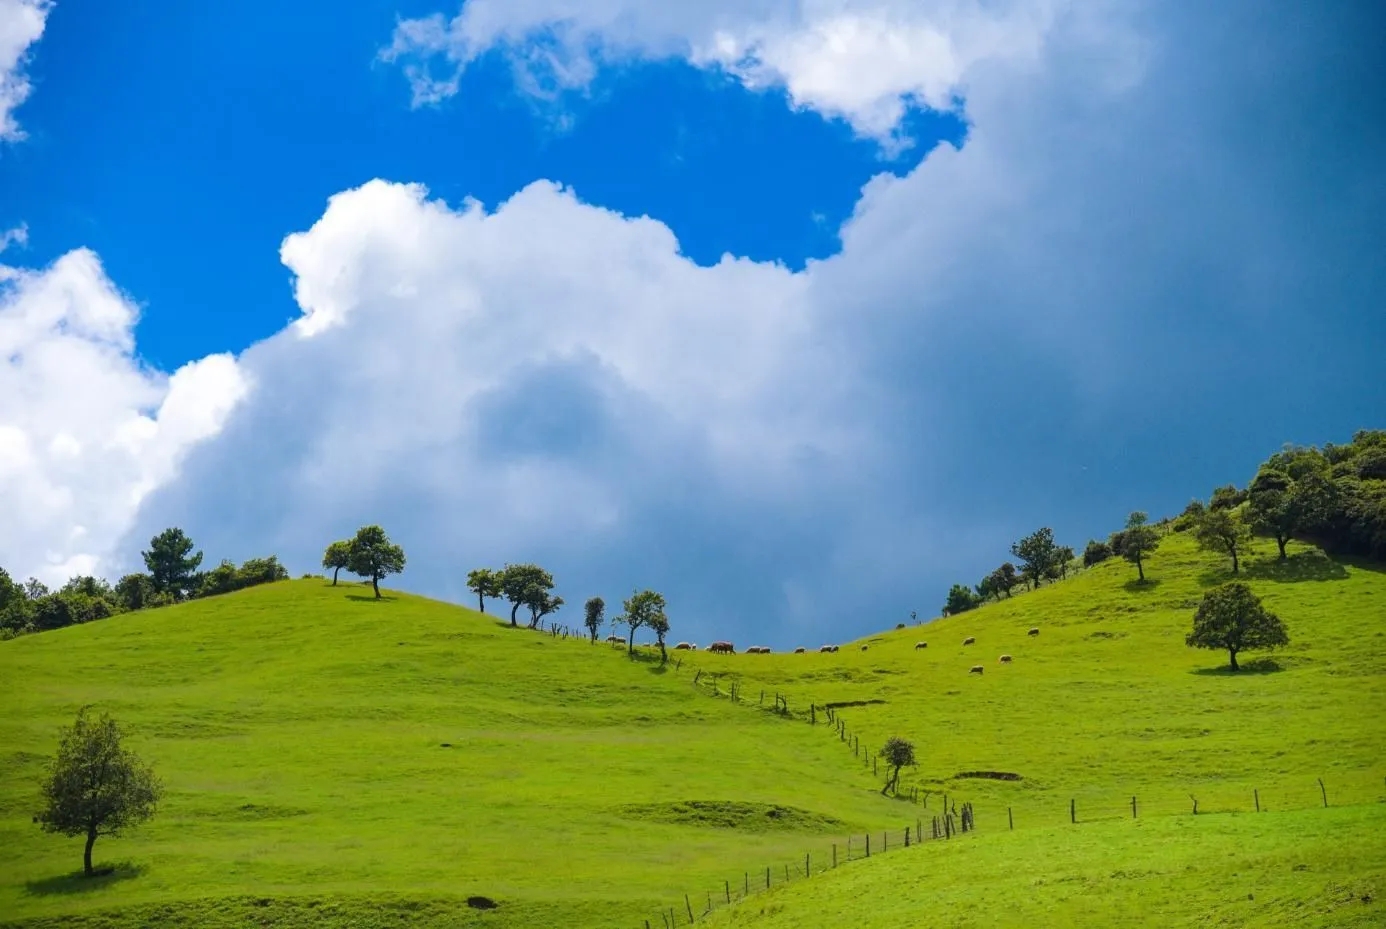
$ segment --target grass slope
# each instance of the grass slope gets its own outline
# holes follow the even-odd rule
[[[1332,803],[1378,800],[1386,771],[1386,572],[1371,566],[1334,561],[1305,546],[1292,545],[1288,562],[1275,562],[1273,546],[1250,561],[1242,576],[1289,627],[1291,646],[1266,658],[1244,653],[1242,673],[1227,672],[1227,654],[1187,648],[1183,642],[1203,590],[1231,576],[1225,560],[1199,551],[1182,535],[1169,535],[1147,564],[1148,584],[1136,584],[1134,567],[1116,559],[1071,579],[963,614],[844,645],[837,654],[698,655],[692,660],[717,677],[724,693],[731,678],[740,678],[744,693],[764,688],[786,694],[792,710],[805,712],[810,704],[863,703],[838,709],[849,730],[874,752],[891,735],[913,739],[921,762],[901,782],[974,801],[980,815],[1001,816],[1012,806],[1018,826],[1066,823],[1074,799],[1080,820],[1128,816],[1133,794],[1144,812],[1190,812],[1194,795],[1202,811],[1250,810],[1258,789],[1264,809],[1280,810],[1320,804],[1318,778],[1323,777]],[[1019,774],[1018,782],[957,776],[977,771]]]
[[[1216,926],[1377,927],[1386,923],[1386,843],[1379,838],[1386,827],[1386,804],[1339,809],[1174,817],[968,835],[947,843],[935,842],[862,861],[758,895],[712,915],[706,926],[766,929],[837,929],[844,926],[902,929],[922,927],[1013,927]]]
[[[0,918],[50,917],[64,925],[259,924],[272,912],[275,924],[413,925],[436,919],[440,925],[636,925],[691,886],[764,862],[795,858],[825,833],[880,827],[894,819],[893,804],[876,795],[867,777],[806,726],[696,695],[686,679],[597,646],[507,627],[466,609],[403,595],[375,603],[356,586],[334,588],[312,580],[284,583],[0,643]],[[80,859],[80,840],[43,835],[31,822],[43,763],[78,707],[93,702],[128,725],[133,747],[166,779],[168,794],[157,819],[126,837],[97,841],[97,863],[123,863],[112,877],[92,882],[71,876]],[[458,905],[470,893],[495,898],[503,906],[485,914]]]

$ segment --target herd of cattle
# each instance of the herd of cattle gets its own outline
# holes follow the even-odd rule
[[[706,650],[711,653],[734,654],[736,650],[732,642],[723,640],[714,642],[707,646]],[[745,654],[770,654],[772,650],[767,646],[750,646],[745,650]],[[697,643],[679,642],[674,646],[674,650],[691,650],[696,651],[699,647]],[[839,645],[822,645],[818,650],[821,653],[836,653],[839,649]],[[609,635],[606,642],[625,645],[625,639],[618,635]],[[968,673],[984,674],[984,665],[973,665]],[[963,642],[964,647],[974,645],[976,641],[975,636],[967,636]],[[999,657],[999,663],[1008,664],[1013,660],[1011,655],[1004,654]],[[925,640],[915,643],[915,650],[927,649],[928,644]],[[1040,631],[1038,628],[1029,628],[1028,636],[1038,636]],[[802,654],[806,652],[805,647],[796,647],[793,654]],[[861,651],[868,651],[868,646],[864,644],[860,646]]]

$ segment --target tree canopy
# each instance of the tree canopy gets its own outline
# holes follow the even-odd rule
[[[585,604],[584,624],[589,633],[591,640],[595,642],[605,618],[605,604],[603,599],[597,595],[588,599]]]
[[[1136,511],[1129,514],[1123,533],[1122,557],[1138,567],[1138,581],[1145,582],[1143,564],[1144,558],[1158,547],[1160,540],[1159,532],[1148,524],[1148,515],[1142,511]]]
[[[150,539],[149,550],[142,553],[144,562],[157,592],[169,594],[176,599],[182,599],[195,589],[197,570],[204,558],[201,552],[193,552],[194,543],[180,528],[170,528]]]
[[[488,597],[494,599],[502,596],[501,573],[493,569],[479,568],[469,572],[467,576],[467,588],[478,596],[479,611],[485,614],[485,601]]]
[[[1060,556],[1060,548],[1055,542],[1052,529],[1044,527],[1018,541],[1011,546],[1011,554],[1021,561],[1020,574],[1034,588],[1038,587],[1041,581],[1050,576],[1057,564]]]
[[[149,819],[154,813],[162,791],[161,784],[150,768],[122,745],[123,736],[116,722],[107,713],[94,720],[84,707],[78,714],[72,727],[63,734],[56,757],[50,764],[42,792],[45,806],[35,819],[45,831],[71,836],[85,835],[84,874],[93,875],[92,850],[98,836],[116,836],[124,829]]]
[[[533,614],[544,606],[550,590],[555,586],[552,574],[535,564],[525,563],[516,565],[506,564],[500,573],[499,584],[502,596],[511,604],[511,626],[517,626],[517,611],[522,606],[529,606]],[[532,623],[537,626],[537,617]]]
[[[1193,535],[1200,547],[1205,550],[1230,555],[1232,562],[1232,571],[1234,575],[1239,573],[1239,559],[1250,536],[1247,526],[1230,509],[1210,507],[1198,518],[1193,527]]]
[[[1266,609],[1245,583],[1231,582],[1212,589],[1206,593],[1195,614],[1192,631],[1186,638],[1186,644],[1192,647],[1211,649],[1226,649],[1230,656],[1230,670],[1239,671],[1237,656],[1242,651],[1272,649],[1289,644],[1288,634],[1281,620]]]
[[[338,574],[340,570],[349,568],[350,561],[351,543],[350,539],[331,542],[326,549],[322,561],[322,568],[333,571],[332,584],[336,587],[338,580]]]
[[[665,613],[666,605],[665,598],[657,592],[648,589],[632,593],[623,603],[623,614],[614,621],[628,627],[629,632],[628,645],[628,653],[633,656],[633,644],[636,631],[642,627],[647,627],[656,633],[661,652],[662,661],[667,661],[667,653],[665,649],[665,637],[669,630],[669,623]]]
[[[360,528],[350,544],[348,558],[348,569],[359,576],[370,579],[376,599],[380,598],[379,581],[388,575],[400,573],[404,570],[406,559],[402,547],[392,543],[382,528],[375,525]]]
[[[913,766],[917,764],[913,743],[898,737],[890,737],[879,753],[879,757],[885,758],[888,769],[887,779],[882,791],[883,795],[898,788],[898,781],[901,769],[906,766]]]

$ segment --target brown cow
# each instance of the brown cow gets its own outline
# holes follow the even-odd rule
[[[971,645],[975,643],[975,637],[970,636],[965,638],[963,645],[966,646]]]
[[[972,666],[969,673],[984,674],[984,667],[980,665]]]
[[[921,642],[917,642],[914,646],[916,650],[925,649],[927,648],[927,642]]]
[[[690,643],[686,642],[679,642],[674,646],[675,650],[691,650],[692,647]]]
[[[734,653],[735,651],[733,643],[726,641],[715,641],[708,646],[707,651],[717,653]]]
[[[1008,654],[1004,654],[999,657],[999,663],[1012,663],[1012,657]]]

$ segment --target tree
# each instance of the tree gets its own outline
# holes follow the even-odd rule
[[[371,580],[376,599],[380,599],[379,581],[388,575],[400,573],[404,570],[406,559],[402,547],[391,543],[383,529],[375,525],[360,528],[350,544],[348,558],[348,569],[353,573]]]
[[[537,628],[541,619],[545,616],[557,611],[565,602],[562,597],[550,595],[549,591],[537,585],[530,588],[525,604],[531,610],[531,621],[528,628],[533,629]]]
[[[326,549],[322,561],[322,567],[333,571],[332,585],[337,586],[339,570],[349,567],[351,547],[351,540],[341,540],[330,543]]]
[[[180,528],[169,528],[151,539],[149,551],[142,552],[143,559],[153,581],[156,591],[170,594],[176,599],[183,599],[195,586],[195,576],[203,558],[202,552],[193,553],[194,544]]]
[[[479,608],[480,612],[485,613],[485,601],[487,597],[496,598],[502,596],[501,579],[501,572],[486,568],[479,568],[469,572],[467,576],[467,588],[478,596]]]
[[[46,808],[35,818],[45,831],[70,836],[85,835],[84,874],[93,875],[92,850],[98,836],[116,836],[124,829],[147,820],[153,815],[162,792],[161,784],[150,768],[122,745],[122,733],[114,720],[106,714],[93,721],[84,707],[78,714],[72,728],[64,733],[55,759],[50,763],[48,775],[42,790]]]
[[[975,593],[978,600],[983,603],[994,597],[999,601],[1000,595],[999,589],[996,585],[996,580],[993,574],[987,574],[979,583],[974,586]]]
[[[593,597],[586,600],[584,624],[588,630],[592,641],[595,643],[600,629],[604,621],[604,613],[605,607],[604,600],[600,597]]]
[[[511,626],[517,626],[516,613],[520,607],[529,604],[538,597],[536,590],[542,592],[550,590],[555,586],[552,575],[537,565],[527,563],[515,565],[507,564],[500,573],[500,583],[501,593],[512,606],[510,617]]]
[[[167,595],[160,595],[155,587],[151,576],[143,573],[133,573],[123,576],[115,585],[114,596],[121,607],[126,610],[136,610],[165,604],[170,601]]]
[[[1091,567],[1112,557],[1113,553],[1111,546],[1107,543],[1096,540],[1089,540],[1083,554],[1084,567]]]
[[[1280,618],[1265,609],[1245,583],[1231,582],[1207,591],[1195,614],[1192,631],[1186,638],[1186,644],[1191,647],[1228,650],[1230,657],[1230,671],[1239,671],[1237,656],[1241,651],[1273,649],[1289,644],[1288,634]]]
[[[978,604],[978,598],[967,586],[955,583],[950,589],[942,611],[945,616],[959,614],[975,608]]]
[[[1215,489],[1210,500],[1209,510],[1227,510],[1235,508],[1247,500],[1247,491],[1238,489],[1232,483]]]
[[[997,589],[1004,593],[1009,599],[1012,590],[1019,582],[1019,577],[1015,567],[1011,562],[1006,562],[993,572],[994,583]]]
[[[1249,539],[1249,533],[1245,525],[1226,508],[1214,509],[1210,507],[1194,525],[1193,534],[1199,546],[1205,550],[1228,554],[1232,557],[1232,571],[1234,575],[1239,573],[1239,554],[1243,553],[1246,543]]]
[[[664,644],[664,638],[670,628],[665,613],[666,603],[663,595],[647,589],[633,594],[623,602],[624,613],[614,621],[625,626],[629,629],[628,654],[633,657],[633,641],[637,629],[643,626],[651,628],[657,635],[661,651],[662,661],[667,661],[667,655]]]
[[[1056,573],[1059,579],[1066,579],[1067,571],[1071,563],[1076,557],[1074,550],[1068,546],[1057,547],[1055,558],[1055,563],[1051,566],[1050,575],[1051,579]]]
[[[1144,583],[1143,559],[1158,547],[1160,540],[1159,532],[1147,523],[1148,517],[1146,512],[1136,511],[1129,514],[1123,534],[1122,558],[1138,566],[1138,580]]]
[[[886,759],[888,770],[887,779],[882,791],[883,795],[898,788],[898,781],[901,770],[904,766],[913,766],[917,764],[913,743],[898,737],[891,737],[879,752],[879,757]]]
[[[1037,588],[1041,580],[1048,576],[1058,556],[1059,549],[1054,541],[1052,529],[1046,527],[1040,529],[1010,546],[1011,553],[1021,561],[1020,573],[1030,584],[1032,589]]]

